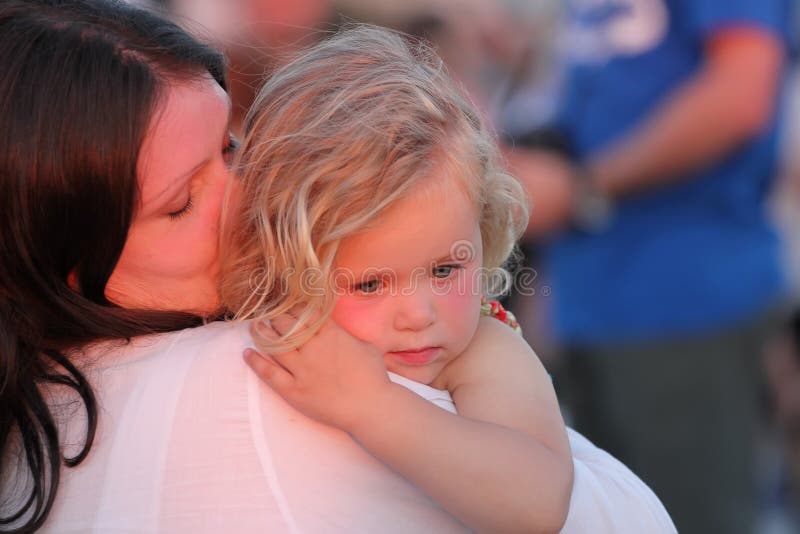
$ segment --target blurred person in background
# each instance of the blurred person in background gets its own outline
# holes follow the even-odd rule
[[[663,500],[681,532],[753,532],[756,527],[755,443],[760,422],[761,354],[787,290],[779,259],[779,241],[766,214],[764,200],[774,172],[779,94],[784,70],[789,1],[575,0],[567,4],[566,60],[569,68],[561,109],[551,129],[518,136],[508,159],[526,185],[534,205],[528,235],[546,237],[546,266],[553,279],[554,326],[568,358],[569,399],[576,426],[643,477]],[[520,145],[543,143],[551,150],[526,150]]]
[[[779,153],[779,175],[770,194],[770,212],[776,224],[783,243],[783,262],[790,286],[791,317],[767,353],[766,372],[770,388],[771,413],[777,424],[768,442],[775,450],[773,465],[773,490],[768,503],[782,513],[776,517],[785,517],[796,526],[794,532],[800,524],[800,436],[800,153],[797,149],[800,144],[800,69],[798,65],[798,38],[800,34],[800,11],[796,8],[799,0],[791,0],[795,7],[791,21],[792,61],[786,87],[786,99],[782,115],[783,121]]]
[[[434,46],[447,67],[448,73],[467,90],[474,104],[484,112],[484,118],[494,124],[504,123],[508,120],[501,116],[507,108],[506,102],[510,88],[519,84],[520,78],[530,74],[531,56],[550,45],[552,28],[546,15],[553,10],[560,0],[540,0],[536,2],[525,0],[385,0],[381,1],[363,0],[333,0],[339,12],[354,20],[387,27],[425,39]]]
[[[194,33],[212,37],[225,53],[229,63],[229,92],[233,105],[232,132],[238,136],[242,135],[241,124],[255,97],[256,91],[266,76],[300,50],[333,33],[339,24],[339,18],[332,0],[134,0],[137,4],[159,8],[162,12],[171,13],[178,23]]]

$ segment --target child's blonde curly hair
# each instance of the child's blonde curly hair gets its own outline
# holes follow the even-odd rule
[[[238,318],[269,318],[300,309],[298,325],[280,341],[256,340],[263,350],[284,351],[304,343],[329,318],[336,297],[329,281],[340,241],[365,229],[390,207],[421,185],[435,179],[436,171],[446,167],[461,179],[461,188],[480,216],[484,268],[499,268],[508,259],[528,220],[528,209],[521,185],[499,167],[499,153],[492,136],[484,127],[474,107],[448,77],[440,60],[428,46],[384,29],[356,25],[315,46],[275,73],[261,89],[245,121],[246,132],[236,167],[241,179],[243,204],[227,217],[222,240],[222,304]]]

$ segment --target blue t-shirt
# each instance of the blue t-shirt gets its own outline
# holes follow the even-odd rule
[[[562,340],[575,345],[650,340],[724,328],[776,305],[786,288],[779,262],[779,243],[765,213],[764,198],[775,171],[777,117],[766,132],[724,159],[693,175],[618,203],[610,229],[595,235],[570,230],[548,245],[546,258],[554,284],[555,325]],[[572,0],[570,8],[571,23],[569,36],[571,69],[560,124],[573,143],[579,159],[608,145],[635,126],[680,84],[695,73],[702,59],[704,39],[718,27],[747,24],[766,28],[784,38],[789,8],[785,0]]]

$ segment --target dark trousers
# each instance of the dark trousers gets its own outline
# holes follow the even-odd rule
[[[727,533],[751,534],[756,527],[757,493],[755,472],[756,442],[763,420],[761,355],[775,320],[760,319],[724,332],[664,342],[577,349],[568,350],[564,392],[567,407],[573,412],[575,428],[618,458],[650,485],[670,513],[679,532],[690,534]]]

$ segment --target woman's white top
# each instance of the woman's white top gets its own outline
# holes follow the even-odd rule
[[[125,346],[100,345],[86,352],[84,364],[97,395],[99,410],[98,434],[87,459],[76,468],[64,468],[55,504],[44,527],[44,532],[71,533],[107,532],[122,533],[178,532],[185,533],[370,533],[465,532],[465,527],[412,485],[361,448],[348,434],[315,422],[290,407],[243,364],[241,352],[252,343],[245,324],[217,323],[200,328],[140,338]],[[575,482],[566,532],[614,533],[675,532],[668,515],[654,494],[624,466],[571,430],[570,441],[575,461]],[[54,390],[50,394],[62,417],[65,444],[80,445],[85,421],[81,406]],[[394,375],[392,379],[449,411],[456,411],[448,394]],[[20,485],[20,480],[6,475],[2,483]]]

